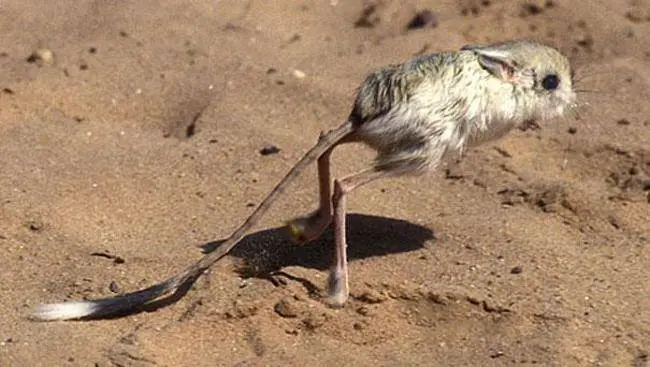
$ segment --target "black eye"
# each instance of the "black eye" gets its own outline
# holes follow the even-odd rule
[[[559,86],[560,80],[558,76],[554,74],[549,74],[544,77],[542,81],[542,87],[546,90],[554,90]]]

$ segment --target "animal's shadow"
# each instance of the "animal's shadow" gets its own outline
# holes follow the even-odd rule
[[[333,262],[335,250],[333,232],[330,226],[317,240],[303,244],[297,244],[292,242],[283,228],[275,228],[261,231],[246,236],[229,254],[242,260],[247,265],[242,275],[265,275],[289,266],[297,266],[322,270],[328,269]],[[425,227],[401,220],[360,214],[348,214],[347,219],[347,253],[349,261],[397,253],[413,251],[422,248],[427,240],[435,238],[433,231]],[[224,240],[207,243],[202,246],[204,253],[210,252],[217,248]]]
[[[246,236],[229,254],[241,259],[247,265],[239,270],[240,275],[247,277],[252,276],[267,279],[273,274],[281,275],[303,284],[311,294],[318,293],[318,288],[307,280],[278,271],[286,266],[298,266],[323,270],[329,268],[334,258],[334,242],[331,227],[318,239],[306,244],[295,244],[289,240],[283,228],[275,228],[257,232]],[[388,254],[413,251],[422,248],[427,240],[435,239],[434,233],[430,229],[401,220],[350,213],[347,217],[348,228],[347,235],[349,261]],[[151,312],[175,303],[186,295],[198,277],[187,280],[172,294],[135,308],[103,316],[82,318],[82,320],[101,318],[117,318],[140,312]],[[215,250],[224,240],[205,243],[201,247],[206,254]]]

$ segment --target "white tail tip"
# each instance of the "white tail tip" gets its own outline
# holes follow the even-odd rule
[[[81,301],[77,302],[70,302],[47,304],[40,305],[35,308],[30,315],[30,318],[35,320],[46,321],[65,320],[76,319],[93,314],[96,310],[97,306],[95,303],[86,301]]]

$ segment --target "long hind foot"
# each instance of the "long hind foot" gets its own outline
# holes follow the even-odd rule
[[[331,222],[332,217],[330,213],[324,215],[322,210],[318,210],[311,214],[311,215],[295,218],[287,222],[286,227],[290,237],[294,242],[303,243],[311,241],[319,237],[325,230]]]
[[[340,308],[345,305],[349,297],[349,290],[347,268],[347,264],[343,265],[344,266],[338,265],[331,269],[329,273],[327,287],[327,297],[325,301],[331,308]]]

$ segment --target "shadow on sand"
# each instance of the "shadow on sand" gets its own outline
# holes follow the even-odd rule
[[[303,284],[310,294],[318,293],[318,288],[308,280],[295,277],[282,271],[283,267],[296,266],[322,270],[328,269],[334,258],[334,243],[331,229],[327,230],[319,239],[305,244],[294,244],[286,236],[283,228],[274,228],[247,235],[229,254],[242,260],[247,265],[239,270],[240,276],[247,277],[256,277],[270,280],[272,275],[279,275]],[[401,220],[357,214],[349,214],[347,218],[348,224],[348,261],[397,253],[413,251],[423,248],[426,241],[435,239],[434,233],[430,229]],[[133,309],[98,318],[117,318],[141,312],[151,312],[175,303],[186,295],[198,277],[187,281],[172,294]],[[223,240],[206,243],[200,246],[205,254],[216,249]]]
[[[289,266],[297,266],[322,270],[328,269],[334,259],[334,245],[333,232],[330,227],[319,239],[303,244],[296,244],[290,241],[286,235],[283,228],[274,228],[257,232],[247,236],[231,251],[230,255],[241,259],[254,274],[267,274]],[[401,220],[382,217],[357,214],[349,214],[347,218],[348,228],[347,240],[348,244],[348,257],[349,261],[421,249],[427,241],[435,238],[433,231],[427,228]],[[201,246],[205,254],[219,247],[223,240],[208,243]]]

